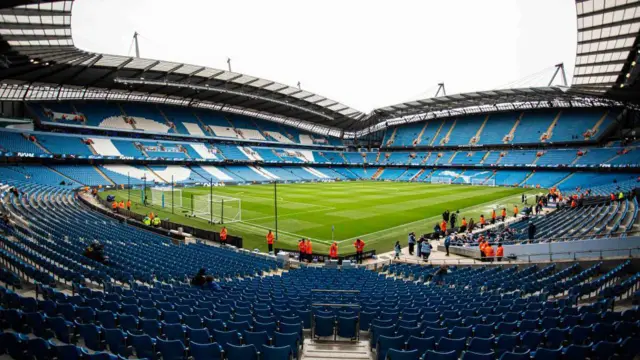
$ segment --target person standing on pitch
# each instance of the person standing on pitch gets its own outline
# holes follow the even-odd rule
[[[268,251],[269,253],[273,252],[274,235],[270,229],[268,233],[266,236],[266,238],[268,246]]]
[[[300,239],[298,244],[299,254],[299,261],[302,262],[303,262],[306,255],[306,246],[305,241],[304,239]]]
[[[222,246],[226,246],[227,236],[228,235],[227,230],[225,226],[223,226],[220,232],[220,241]]]
[[[329,256],[331,260],[337,260],[338,258],[338,247],[337,242],[334,241],[332,245],[330,247]]]
[[[416,241],[414,232],[410,232],[412,233],[409,233],[408,240],[409,254],[412,255],[413,255],[414,251],[414,248]]]
[[[363,252],[365,244],[362,240],[358,238],[354,243],[354,247],[356,248],[356,260],[358,264],[362,264],[363,260]]]
[[[399,241],[397,241],[394,247],[395,254],[394,259],[400,259],[401,250],[401,246]]]
[[[313,253],[312,248],[312,244],[310,239],[307,239],[305,246],[305,249],[308,261],[309,261],[309,263],[313,262],[313,258],[312,253]]]

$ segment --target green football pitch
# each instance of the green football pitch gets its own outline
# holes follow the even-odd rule
[[[524,192],[535,193],[541,191],[516,188],[412,183],[359,181],[350,182],[287,184],[277,184],[278,241],[275,246],[280,248],[297,249],[297,241],[301,238],[311,238],[314,244],[314,252],[327,252],[332,239],[338,242],[342,254],[354,252],[352,244],[358,236],[365,241],[368,249],[376,249],[378,253],[392,250],[397,239],[405,247],[408,233],[413,231],[419,234],[432,232],[435,224],[440,221],[444,210],[460,211],[459,217],[474,218],[477,222],[480,214],[489,215],[492,208],[506,207],[510,215],[514,205],[520,203],[520,194]],[[243,248],[266,250],[265,235],[269,229],[275,230],[275,215],[274,184],[214,187],[212,194],[241,199],[242,221],[226,224],[230,234],[243,237]],[[140,203],[140,190],[131,190],[132,210],[141,213],[153,212],[172,221],[195,227],[217,231],[222,226],[209,224],[208,220],[187,216],[190,212],[192,195],[207,195],[211,190],[207,187],[182,188],[182,207],[163,207],[154,205],[144,206]],[[110,190],[100,193],[104,197],[114,193],[117,199],[127,199],[129,192],[125,190]]]

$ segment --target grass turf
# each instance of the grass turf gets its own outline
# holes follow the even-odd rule
[[[520,194],[524,192],[535,193],[541,191],[516,188],[452,185],[440,185],[419,183],[379,182],[360,181],[355,182],[279,184],[277,189],[278,205],[278,247],[296,249],[297,241],[302,237],[311,238],[314,244],[314,252],[327,252],[332,239],[332,226],[336,227],[333,237],[339,243],[340,253],[353,253],[353,242],[358,236],[365,241],[368,249],[376,249],[378,253],[392,250],[397,239],[405,247],[408,232],[414,231],[418,234],[432,232],[435,224],[441,220],[441,213],[447,209],[452,211],[460,210],[460,217],[475,218],[477,223],[481,212],[488,216],[491,208],[505,206],[510,215],[514,205],[520,203]],[[274,202],[274,185],[251,185],[219,187],[214,188],[214,194],[242,199],[242,222],[227,224],[228,233],[243,237],[244,248],[266,250],[265,236],[268,229],[275,229]],[[131,190],[132,210],[141,213],[147,213],[152,210],[160,216],[181,224],[217,231],[221,225],[209,225],[207,220],[185,216],[190,210],[176,208],[173,215],[170,208],[163,209],[158,206],[143,206],[140,201],[140,191]],[[201,195],[209,194],[209,188],[192,187],[182,189],[184,207],[190,208],[190,194]],[[128,190],[109,190],[101,193],[102,198],[114,193],[118,200],[127,198]]]

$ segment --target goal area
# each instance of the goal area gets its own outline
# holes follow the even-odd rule
[[[435,176],[437,177],[431,177],[431,183],[434,184],[452,184],[452,178],[450,177],[439,177]]]
[[[183,190],[169,187],[154,187],[150,189],[151,191],[151,203],[156,206],[164,208],[171,208],[173,207],[182,208],[183,204],[182,191]]]
[[[192,216],[217,223],[230,223],[242,221],[241,199],[231,197],[206,194],[204,195],[194,195],[191,205],[191,210]]]

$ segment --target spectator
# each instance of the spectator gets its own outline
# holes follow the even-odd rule
[[[468,231],[473,231],[475,226],[475,222],[473,218],[471,218],[468,226]]]
[[[449,256],[449,249],[451,242],[451,235],[449,235],[445,237],[444,244],[446,251],[446,256]]]
[[[454,230],[456,225],[457,220],[457,216],[456,213],[454,213],[450,215],[450,219],[449,221],[450,225],[450,229]]]
[[[207,275],[206,278],[206,283],[203,288],[208,290],[217,291],[222,291],[222,289],[219,284],[214,281],[213,276],[209,275]]]
[[[423,244],[426,240],[425,240],[424,236],[421,236],[418,241],[417,244],[417,248],[416,255],[417,257],[421,257],[421,248]]]
[[[201,268],[196,275],[192,278],[191,283],[192,286],[200,286],[200,287],[204,285],[207,279],[206,278],[206,270],[205,268]]]
[[[434,231],[434,238],[435,240],[439,239],[440,234],[441,230],[441,228],[440,224],[436,224],[433,229]],[[420,251],[418,248],[418,254],[416,255],[420,256]]]
[[[414,251],[414,248],[416,241],[414,232],[411,232],[410,234],[409,232],[408,239],[409,255],[413,255]]]
[[[423,257],[424,261],[428,261],[429,255],[430,257],[432,247],[429,241],[426,241],[422,244],[421,249],[421,253]]]
[[[401,250],[401,246],[399,241],[397,241],[394,247],[395,254],[394,259],[400,259]],[[415,239],[414,240],[415,242]]]
[[[536,232],[536,225],[531,221],[529,221],[528,228],[528,238],[529,242],[532,242],[535,236]]]

